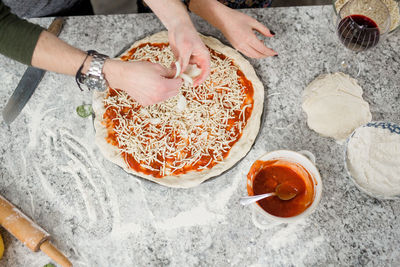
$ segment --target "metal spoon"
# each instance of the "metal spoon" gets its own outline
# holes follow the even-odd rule
[[[260,200],[271,196],[275,196],[275,195],[282,200],[289,200],[293,198],[297,195],[298,190],[289,184],[285,183],[281,183],[283,184],[279,184],[275,189],[275,192],[272,192],[264,194],[252,196],[241,197],[239,201],[240,203],[241,204],[245,206]]]
[[[245,206],[255,202],[262,199],[272,196],[275,196],[276,194],[276,192],[270,192],[272,193],[268,193],[259,195],[251,196],[241,197],[239,201],[240,203],[241,204]]]

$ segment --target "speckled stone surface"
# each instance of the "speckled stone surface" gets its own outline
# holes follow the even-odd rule
[[[184,190],[166,188],[131,176],[103,158],[93,141],[94,132],[91,119],[82,119],[76,115],[75,108],[83,103],[91,103],[91,92],[79,92],[73,78],[51,73],[47,73],[22,113],[11,127],[1,124],[0,137],[0,192],[50,233],[56,245],[65,252],[76,266],[328,266],[346,265],[395,266],[400,265],[400,202],[375,200],[358,191],[346,175],[343,162],[343,147],[332,140],[318,135],[307,127],[305,114],[301,110],[301,93],[305,86],[318,75],[324,72],[326,64],[335,60],[337,52],[337,40],[330,25],[331,7],[278,8],[244,11],[267,25],[278,34],[266,43],[280,53],[279,57],[250,61],[265,86],[267,111],[260,137],[251,151],[237,166],[226,173],[195,188]],[[251,209],[238,204],[238,198],[246,193],[246,175],[253,161],[265,152],[278,149],[309,150],[315,154],[323,182],[324,190],[320,204],[315,212],[305,220],[292,225],[271,225],[262,230],[255,227],[251,220]],[[60,38],[83,49],[94,49],[114,56],[126,45],[164,28],[152,14],[69,18]],[[384,120],[400,123],[400,31],[390,36],[376,49],[359,54],[366,68],[359,81],[364,90],[364,97],[370,104],[374,120]],[[0,266],[42,266],[51,261],[41,253],[33,253],[0,228],[5,240],[6,250]],[[2,109],[23,73],[26,67],[0,56],[0,108]],[[200,32],[225,40],[219,32],[198,18],[193,18]],[[48,26],[50,19],[34,20]]]

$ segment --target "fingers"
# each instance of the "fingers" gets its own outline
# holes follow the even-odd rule
[[[136,99],[142,106],[147,106],[159,103],[167,100],[172,97],[176,96],[179,92],[180,88],[182,84],[182,80],[180,79],[173,79],[161,78],[163,79],[159,82],[158,87],[153,89],[155,93],[155,94],[146,95],[146,96],[142,95],[140,98]]]
[[[188,51],[184,51],[184,53],[181,53],[179,58],[178,61],[180,63],[181,69],[181,73],[178,74],[180,74],[185,71],[189,63],[191,57],[192,51],[193,50],[186,50]]]
[[[194,64],[198,66],[201,70],[201,71],[200,75],[195,78],[193,82],[193,86],[198,86],[206,80],[210,73],[211,67],[211,59],[209,51],[204,44],[200,41],[202,43],[197,45],[195,49],[189,62],[190,64]]]
[[[176,77],[177,71],[180,69],[177,69],[177,64],[173,63],[171,64],[170,68],[167,68],[158,63],[152,63],[156,69],[156,70],[160,76],[166,78],[171,79],[175,79]]]
[[[258,52],[264,56],[262,57],[274,56],[279,54],[266,46],[265,45],[265,44],[254,35],[253,38],[250,39],[249,44],[252,48]]]
[[[174,44],[173,46],[171,41],[170,43],[170,46],[175,58],[176,59],[177,59],[176,63],[178,63],[180,68],[178,69],[177,70],[177,66],[174,62],[173,64],[172,62],[171,69],[174,70],[174,74],[171,76],[163,76],[166,77],[171,78],[180,75],[186,68],[188,63],[185,64],[187,65],[183,65],[185,61],[186,61],[185,56],[180,56],[182,55]],[[189,60],[189,59],[187,59],[187,63]],[[190,54],[189,57],[190,58]],[[178,72],[179,70],[179,74]]]
[[[181,73],[181,66],[179,62],[177,61],[175,63],[171,63],[174,65],[173,66],[172,70],[174,70],[175,74],[173,77],[174,79],[178,77]]]
[[[163,68],[159,69],[161,70],[160,73],[161,76],[169,79],[173,78],[174,79],[176,78],[177,70],[175,64],[174,65],[171,69],[170,67],[169,69],[164,67],[160,65]]]
[[[243,47],[242,47],[239,49],[238,50],[245,55],[252,58],[263,58],[267,57],[263,54],[259,52],[250,46],[248,45]]]
[[[180,58],[179,57],[179,51],[176,45],[175,39],[174,37],[174,33],[170,31],[168,31],[168,36],[170,47],[176,59]]]
[[[201,74],[194,79],[194,86],[197,86],[204,82],[206,80],[210,73],[211,68],[210,64],[210,58],[209,53],[202,58],[193,58],[190,63],[192,64],[196,64],[201,70]]]
[[[275,33],[270,31],[266,26],[256,20],[255,19],[252,25],[255,30],[267,37],[272,37],[276,34]]]

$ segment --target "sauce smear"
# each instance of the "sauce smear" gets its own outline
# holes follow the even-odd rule
[[[280,217],[292,217],[300,214],[312,204],[314,197],[314,187],[311,175],[301,166],[295,163],[282,160],[272,160],[270,161],[256,161],[253,165],[248,175],[248,178],[254,176],[252,184],[247,186],[249,195],[258,195],[278,191],[280,196],[289,196],[295,194],[295,196],[289,200],[283,200],[276,196],[266,198],[259,201],[256,203],[264,210],[272,215]]]

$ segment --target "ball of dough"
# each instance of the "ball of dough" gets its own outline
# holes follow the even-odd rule
[[[362,97],[363,90],[358,84],[356,80],[345,74],[341,73],[335,73],[331,74],[322,74],[307,86],[303,93],[303,102],[302,107],[307,115],[307,124],[311,129],[324,136],[331,137],[339,141],[345,140],[356,128],[372,120],[368,103]]]

